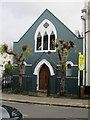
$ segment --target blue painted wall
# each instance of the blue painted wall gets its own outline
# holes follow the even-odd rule
[[[73,40],[75,44],[76,44],[78,48],[78,52],[77,53],[72,49],[69,55],[68,60],[73,62],[73,64],[77,65],[78,59],[78,53],[79,52],[82,52],[82,40],[81,38],[77,38],[77,36],[68,28],[57,18],[48,10],[46,9],[41,15],[35,22],[27,31],[20,39],[18,42],[14,42],[13,49],[13,50],[18,53],[22,50],[21,49],[20,45],[21,47],[24,44],[28,44],[32,49],[32,54],[31,56],[27,55],[26,62],[28,64],[32,64],[32,67],[27,67],[25,68],[26,74],[31,76],[30,80],[29,77],[27,81],[28,82],[24,81],[28,86],[29,82],[31,85],[27,88],[31,91],[35,92],[36,90],[36,86],[37,76],[33,75],[34,70],[39,61],[42,61],[40,60],[45,59],[51,63],[53,67],[55,74],[55,76],[51,76],[50,83],[50,92],[56,94],[59,90],[59,81],[58,77],[60,77],[60,70],[59,73],[56,67],[60,62],[58,56],[56,52],[53,52],[50,54],[51,58],[54,61],[50,61],[48,54],[49,53],[35,53],[34,50],[34,46],[35,42],[34,38],[35,32],[40,23],[44,20],[47,19],[53,23],[57,31],[57,38],[60,39],[64,39],[68,41],[69,40]],[[66,78],[65,83],[66,83],[65,87],[67,92],[72,93],[78,93],[77,78],[75,79],[70,78]],[[77,77],[77,73],[78,71],[77,67],[72,67],[72,77]],[[19,74],[15,71],[14,69],[14,74]]]

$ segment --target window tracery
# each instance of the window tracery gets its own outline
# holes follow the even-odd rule
[[[50,51],[51,52],[55,52],[56,51],[54,46],[53,43],[53,41],[54,43],[56,38],[57,40],[57,33],[55,27],[49,20],[45,19],[38,27],[35,33],[35,52],[46,52]]]

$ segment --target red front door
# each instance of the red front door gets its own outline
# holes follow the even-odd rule
[[[49,77],[50,77],[50,72],[48,67],[44,64],[41,68],[40,70],[39,77],[39,89],[42,90],[47,90]]]

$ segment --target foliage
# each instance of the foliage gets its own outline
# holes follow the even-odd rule
[[[1,45],[0,46],[0,53],[2,54],[6,52],[8,48],[9,47],[5,44]]]
[[[71,48],[74,48],[76,52],[78,49],[74,42],[70,40],[71,41],[59,40],[55,40],[55,42],[53,42],[53,44],[56,48],[56,50],[58,54],[60,60],[60,64],[64,67],[66,66],[66,62],[68,58],[69,53]]]
[[[6,53],[10,55],[14,55],[14,56],[16,60],[17,61],[21,61],[25,59],[25,55],[27,54],[31,54],[30,50],[31,52],[31,50],[29,46],[27,45],[23,45],[22,47],[22,51],[19,55],[16,53],[14,53],[14,51],[10,49],[9,48],[7,44],[4,44],[0,45],[0,53],[2,54]]]
[[[20,87],[22,87],[22,81],[23,69],[24,65],[23,62],[26,58],[25,54],[26,55],[27,54],[31,55],[31,49],[28,45],[24,45],[20,48],[22,48],[22,52],[17,54],[17,52],[16,54],[13,50],[9,49],[8,45],[6,44],[2,44],[4,45],[0,45],[0,53],[2,54],[6,53],[10,55],[13,55],[15,59],[19,69],[19,79]],[[7,70],[10,70],[11,69],[11,65],[9,64],[5,66]]]
[[[55,48],[56,46],[56,50],[58,54],[60,61],[60,66],[61,70],[60,68],[61,75],[60,84],[60,89],[59,93],[60,95],[64,94],[65,90],[64,91],[65,87],[65,82],[64,84],[65,78],[66,64],[70,50],[72,49],[70,48],[74,48],[76,52],[78,50],[74,42],[70,40],[71,41],[59,40],[55,40],[55,43],[53,40],[53,44]]]
[[[5,73],[7,74],[11,74],[12,73],[12,69],[13,67],[10,61],[7,62],[9,63],[5,65]]]

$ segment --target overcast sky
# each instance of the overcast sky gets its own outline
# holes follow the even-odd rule
[[[45,9],[49,9],[56,17],[68,27],[71,31],[75,33],[75,30],[79,30],[81,33],[82,29],[81,11],[83,9],[84,5],[84,0],[41,0],[44,2],[35,2],[35,0],[33,0],[33,2],[30,0],[29,1],[25,0],[18,0],[18,2],[15,0],[0,0],[0,41],[4,42],[5,43],[12,44],[14,40],[15,41],[18,41],[21,37],[28,29],[37,19],[43,12]],[[51,1],[53,2],[50,2]]]

